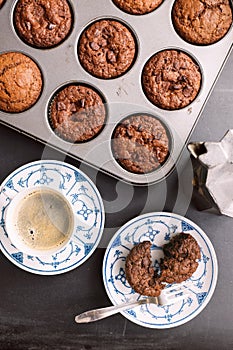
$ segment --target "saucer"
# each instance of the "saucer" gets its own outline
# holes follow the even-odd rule
[[[136,244],[146,240],[152,241],[151,254],[156,267],[163,256],[163,245],[169,242],[172,237],[177,234],[182,232],[191,234],[195,238],[199,245],[201,250],[201,258],[199,261],[198,268],[189,280],[183,283],[190,293],[181,301],[172,305],[160,306],[151,304],[138,306],[132,309],[121,312],[124,317],[135,323],[144,327],[161,329],[175,327],[183,324],[189,321],[198,315],[204,308],[210,300],[212,296],[217,282],[218,268],[216,255],[213,247],[209,239],[202,229],[190,220],[184,217],[172,213],[160,212],[155,212],[142,215],[131,220],[118,230],[109,243],[105,253],[103,264],[103,278],[106,291],[112,303],[115,305],[130,301],[135,301],[143,297],[138,294],[131,288],[126,279],[125,272],[125,260],[131,248]]]
[[[94,183],[81,171],[77,168],[69,164],[60,161],[50,160],[42,160],[26,164],[16,170],[5,179],[1,185],[0,198],[1,203],[0,222],[0,249],[7,258],[17,266],[29,272],[42,275],[52,275],[64,273],[78,267],[90,257],[97,247],[103,233],[105,216],[103,203],[100,195]],[[75,228],[74,240],[71,240],[69,244],[51,256],[41,257],[28,255],[18,250],[11,242],[8,236],[5,226],[5,215],[7,207],[14,195],[27,188],[37,186],[44,186],[52,188],[60,192],[65,195],[80,223]]]

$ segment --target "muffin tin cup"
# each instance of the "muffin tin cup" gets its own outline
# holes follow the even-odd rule
[[[120,74],[120,75],[108,78],[104,78],[97,76],[96,76],[87,70],[83,66],[79,57],[78,49],[77,51],[77,56],[80,64],[85,71],[91,76],[97,79],[106,80],[110,80],[117,79],[127,74],[131,69],[134,65],[137,59],[140,47],[139,42],[138,36],[133,27],[132,27],[120,17],[108,16],[103,16],[96,18],[88,23],[87,24],[80,33],[80,34],[78,38],[77,45],[77,49],[82,36],[84,34],[87,29],[97,22],[107,20],[114,21],[119,23],[125,27],[131,34],[134,40],[135,46],[135,54],[133,59],[132,62],[127,69]]]
[[[150,101],[150,103],[161,110],[174,111],[178,111],[188,107],[190,108],[192,104],[193,104],[200,94],[202,90],[204,75],[203,69],[200,62],[198,60],[193,54],[187,51],[186,51],[180,47],[168,47],[165,49],[163,49],[155,53],[150,57],[148,59],[145,63],[142,73],[144,73],[143,72],[145,67],[152,58],[161,52],[166,51],[174,51],[181,52],[190,58],[193,62],[199,69],[201,76],[201,80],[200,87],[196,95],[192,101],[186,106],[177,108],[178,109],[169,109],[163,108],[159,106],[154,105],[149,99],[146,95],[146,92],[143,86],[142,77],[143,74],[141,76],[141,85],[146,98]]]
[[[38,63],[43,75],[44,86],[39,100],[32,108],[19,114],[10,114],[0,111],[0,122],[44,143],[49,145],[110,175],[129,183],[136,185],[147,185],[155,183],[161,180],[169,174],[175,166],[201,113],[215,83],[232,48],[233,36],[233,31],[232,27],[223,39],[214,44],[207,46],[196,46],[188,43],[179,37],[172,24],[171,13],[174,1],[165,0],[156,10],[148,14],[138,16],[127,14],[116,7],[111,0],[99,0],[93,8],[93,0],[84,1],[70,1],[75,15],[73,29],[69,36],[62,44],[48,50],[42,50],[31,47],[20,40],[14,29],[12,17],[15,2],[7,1],[0,11],[0,20],[5,30],[0,32],[1,51],[21,51]],[[93,77],[82,68],[78,58],[77,47],[79,38],[84,29],[91,23],[101,18],[118,19],[127,24],[134,32],[138,41],[138,49],[137,58],[129,71],[121,77],[107,80]],[[189,54],[200,65],[202,76],[202,86],[197,98],[188,106],[179,110],[163,110],[155,106],[146,98],[141,85],[141,77],[144,66],[150,57],[160,51],[173,48]],[[111,137],[116,126],[125,116],[144,112],[153,115],[166,125],[171,135],[172,140],[169,158],[162,167],[149,174],[133,174],[122,168],[114,158],[111,147]],[[51,95],[61,87],[74,81],[92,86],[97,89],[106,100],[108,113],[107,122],[100,134],[88,142],[76,144],[72,144],[59,138],[50,127],[48,119],[48,108]]]
[[[25,112],[30,109],[36,104],[37,104],[43,92],[45,82],[44,79],[42,67],[41,67],[39,62],[32,56],[26,52],[21,50],[17,50],[11,49],[13,50],[5,51],[1,51],[0,54],[14,53],[15,52],[19,53],[27,57],[32,60],[39,70],[41,75],[41,82],[42,80],[41,90],[36,100],[31,106],[24,109],[25,110],[14,112],[16,111],[10,111],[0,110],[0,113],[5,113],[8,115],[20,114]],[[1,119],[0,121],[1,123]]]
[[[105,126],[108,122],[108,105],[105,97],[98,88],[86,83],[77,81],[71,81],[67,83],[66,83],[58,88],[56,91],[54,91],[48,102],[47,107],[47,114],[49,125],[54,134],[58,137],[72,144],[80,144],[91,141],[92,140],[98,136],[103,130]],[[98,94],[102,101],[105,111],[105,119],[103,124],[100,129],[94,136],[89,139],[81,141],[72,142],[67,140],[57,133],[53,126],[53,122],[51,116],[51,106],[53,103],[57,95],[63,90],[70,86],[82,86],[91,89]]]
[[[175,27],[175,23],[174,25],[172,15],[173,8],[175,4],[175,0],[173,1],[173,5],[171,11],[171,19],[174,29],[176,32],[178,36],[180,36],[181,39],[185,41],[191,45],[202,47],[203,46],[209,47],[207,46],[213,45],[222,40],[221,38],[214,42],[209,43],[201,44],[190,42],[182,37],[179,32]],[[228,34],[232,29],[233,25],[233,21],[231,25],[225,34],[224,37],[228,35]],[[233,1],[231,0],[229,0],[230,8],[231,6],[232,16],[233,14]]]
[[[56,47],[62,44],[70,35],[73,29],[74,25],[74,18],[75,18],[74,14],[74,10],[72,2],[69,0],[67,0],[67,3],[70,9],[71,17],[71,26],[69,30],[63,39],[58,43],[52,45],[48,47],[40,47],[33,44],[27,42],[25,39],[21,37],[17,30],[15,26],[15,22],[14,13],[15,13],[16,7],[18,0],[16,1],[14,1],[12,8],[11,15],[11,19],[15,34],[18,36],[19,40],[20,40],[27,45],[39,50],[48,50]]]

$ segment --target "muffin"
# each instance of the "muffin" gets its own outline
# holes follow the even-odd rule
[[[232,10],[229,0],[180,0],[176,0],[173,7],[172,16],[174,27],[178,34],[185,40],[190,43],[200,45],[208,45],[216,42],[226,35],[232,23]]]
[[[191,277],[196,270],[198,266],[198,261],[201,257],[200,247],[197,242],[191,234],[181,233],[173,237],[170,242],[163,247],[164,257],[160,263],[161,273],[160,277],[160,281],[168,283],[180,283],[186,280]]]
[[[154,55],[146,64],[143,70],[142,77],[142,84],[144,92],[148,99],[157,107],[168,110],[174,110],[186,107],[196,98],[201,86],[201,74],[198,66],[189,55],[177,50],[164,50]]]
[[[16,5],[14,12],[14,25],[17,33],[24,42],[36,48],[51,48],[61,43],[69,34],[72,26],[72,16],[71,9],[68,2],[65,0],[19,0]]]
[[[87,86],[71,84],[65,87],[58,92],[53,99],[50,105],[49,118],[52,127],[55,133],[64,140],[74,143],[88,141],[97,135],[102,129],[104,125],[106,116],[106,112],[103,99],[95,90]]]
[[[134,290],[136,292],[142,295],[151,296],[156,297],[160,295],[161,291],[164,287],[157,279],[158,277],[156,272],[152,265],[151,254],[150,248],[152,244],[148,241],[144,241],[134,246],[129,253],[126,259],[125,268],[126,278],[130,285]]]
[[[121,166],[127,170],[134,173],[141,174],[152,172],[162,165],[166,160],[169,154],[169,137],[165,128],[159,120],[152,116],[145,114],[135,114],[126,118],[118,124],[114,131],[112,138],[112,147],[114,156]]]
[[[159,296],[166,284],[180,283],[191,277],[198,267],[198,261],[201,257],[200,247],[193,236],[182,232],[171,239],[171,241],[163,246],[164,257],[160,263],[160,271],[156,271],[152,265],[151,248],[152,243],[149,241],[145,241],[138,244],[133,247],[126,258],[125,269],[126,278],[131,287],[139,294],[149,296]]]
[[[87,72],[96,77],[105,79],[109,79],[118,77],[125,73],[132,65],[134,61],[136,52],[136,43],[133,35],[127,27],[118,21],[105,19],[95,22],[88,27],[81,35],[78,45],[78,54],[80,62],[83,67]]]
[[[155,10],[163,1],[164,0],[135,0],[137,1],[129,0],[113,0],[114,4],[122,10],[130,14],[137,15],[143,15],[151,12]]]
[[[42,87],[42,78],[41,71],[33,60],[27,56],[19,52],[8,52],[0,55],[0,110],[14,113],[21,112],[26,110],[36,103],[41,93]]]
[[[6,0],[0,0],[0,8],[1,8],[3,4],[5,1]]]

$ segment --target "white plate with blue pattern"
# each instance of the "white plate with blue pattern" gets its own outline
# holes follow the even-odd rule
[[[0,220],[0,248],[4,255],[12,262],[19,267],[25,270],[36,274],[47,275],[52,275],[64,273],[73,269],[79,266],[88,259],[97,247],[103,233],[105,216],[103,203],[100,195],[94,183],[82,172],[77,168],[69,164],[60,161],[52,160],[41,160],[26,164],[16,170],[5,179],[1,185],[0,198],[1,207]],[[5,213],[6,209],[14,195],[26,188],[36,186],[44,186],[53,188],[60,191],[65,195],[79,220],[79,224],[75,229],[75,242],[71,241],[67,246],[51,256],[45,257],[30,256],[16,249],[8,237],[5,226]]]
[[[181,232],[190,233],[197,241],[201,249],[201,258],[197,269],[191,278],[185,283],[190,293],[184,300],[172,305],[163,306],[159,306],[151,304],[138,306],[132,309],[121,312],[125,317],[136,324],[146,327],[159,329],[175,327],[183,324],[189,321],[199,314],[207,304],[212,296],[217,282],[218,268],[216,255],[213,247],[209,239],[202,229],[190,220],[184,217],[172,213],[160,212],[155,212],[142,215],[131,220],[118,230],[111,240],[105,253],[103,264],[103,278],[106,291],[111,301],[115,305],[143,298],[132,289],[128,283],[125,276],[125,263],[126,257],[133,246],[138,243],[147,240],[152,241],[151,253],[155,268],[159,266],[159,262],[163,255],[163,245],[167,243],[175,235]]]

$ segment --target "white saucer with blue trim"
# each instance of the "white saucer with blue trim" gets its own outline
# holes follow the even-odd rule
[[[73,269],[79,266],[90,257],[97,247],[103,233],[105,216],[103,203],[100,195],[94,183],[81,171],[77,168],[69,164],[60,161],[52,160],[39,160],[25,165],[17,169],[5,179],[1,185],[0,198],[1,207],[0,220],[0,248],[4,255],[12,262],[19,267],[25,270],[36,274],[47,275],[52,275],[64,273]],[[54,188],[64,194],[71,205],[75,214],[79,219],[79,224],[75,229],[75,242],[71,240],[69,244],[55,254],[45,257],[29,256],[15,248],[8,237],[5,226],[5,212],[13,196],[26,188],[35,186],[44,186]]]
[[[189,233],[196,239],[201,249],[201,258],[197,269],[193,275],[188,281],[184,283],[189,291],[189,295],[179,302],[173,305],[161,306],[151,304],[138,306],[132,309],[121,312],[126,318],[135,323],[144,327],[161,329],[175,327],[183,324],[189,321],[199,314],[207,304],[212,296],[217,282],[218,268],[216,255],[213,247],[209,239],[202,229],[190,220],[184,217],[172,213],[160,212],[155,212],[142,215],[131,220],[118,230],[111,240],[106,250],[103,263],[103,278],[106,291],[111,301],[115,305],[143,298],[132,289],[128,283],[125,276],[125,260],[131,248],[136,244],[143,241],[148,240],[152,242],[151,253],[155,268],[159,266],[159,262],[163,255],[163,245],[167,243],[175,235],[182,232]]]

